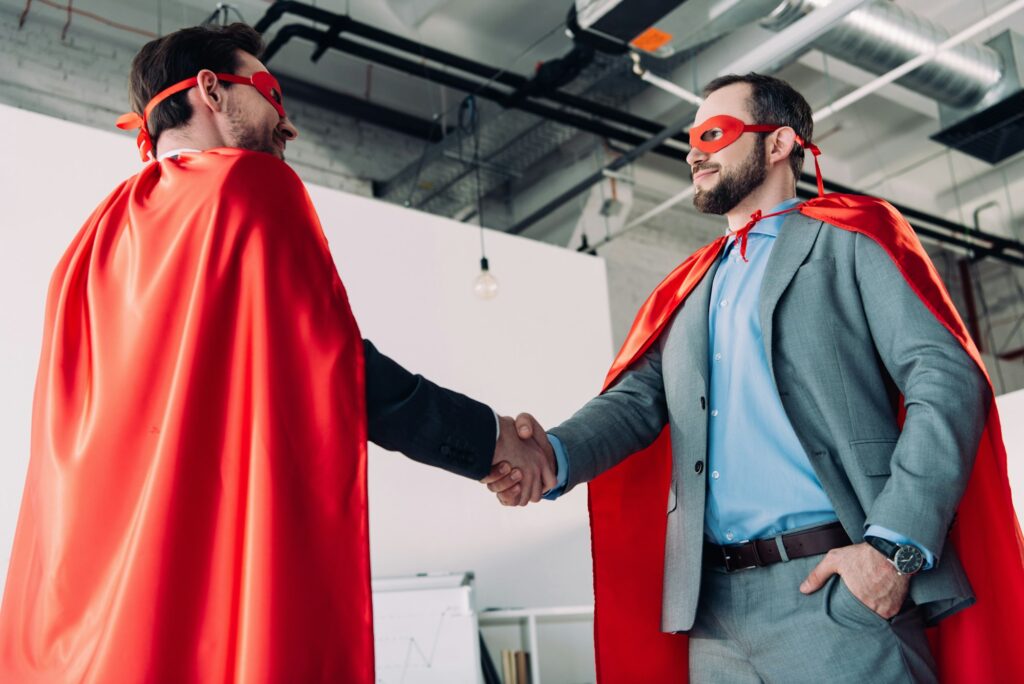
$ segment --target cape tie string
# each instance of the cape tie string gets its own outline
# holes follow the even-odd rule
[[[814,161],[815,167],[818,196],[823,198],[824,194],[823,179],[818,158],[821,153],[820,147],[812,143],[804,141],[800,136],[796,136],[796,141],[807,151],[811,153]]]
[[[819,160],[818,158],[821,153],[820,149],[815,144],[810,144],[805,148],[812,153],[815,166],[816,178],[818,193],[819,198],[824,196],[823,179],[819,164]]]
[[[781,215],[799,210],[805,203],[802,202],[792,207],[768,214],[763,214],[761,210],[759,209],[752,213],[748,222],[740,229],[736,231],[730,231],[730,235],[739,243],[740,255],[744,262],[750,262],[746,257],[746,251],[749,234],[757,222],[763,219]]]
[[[133,112],[120,116],[116,123],[117,127],[123,130],[132,130],[139,129],[136,142],[143,162],[146,162],[153,152],[153,145],[151,137],[147,129],[148,128],[146,120],[141,116]]]
[[[749,222],[742,228],[732,233],[733,237],[739,243],[741,259],[745,262],[749,262],[745,255],[746,251],[749,233],[757,222],[763,218],[762,211],[759,209],[752,214]]]
[[[116,126],[123,130],[132,130],[139,129],[136,142],[143,162],[147,162],[151,156],[155,159],[155,152],[152,138],[148,130],[148,117],[156,106],[165,99],[197,85],[198,79],[193,77],[164,89],[152,98],[141,114],[131,112],[124,114],[117,119]],[[224,78],[222,74],[217,75]]]

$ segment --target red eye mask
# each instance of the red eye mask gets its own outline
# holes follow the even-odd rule
[[[771,132],[784,126],[767,124],[747,124],[739,119],[728,115],[718,115],[709,118],[699,125],[691,128],[689,134],[691,146],[707,154],[717,152],[734,143],[745,132]],[[815,145],[805,142],[798,134],[795,138],[797,143],[814,156],[819,194],[824,194],[822,177],[820,171],[817,158],[821,150]]]
[[[709,118],[699,125],[691,128],[689,134],[691,146],[708,154],[717,152],[732,144],[745,132],[771,132],[781,127],[777,125],[754,125],[746,124],[739,119],[728,115],[718,115]]]
[[[156,106],[166,98],[197,85],[198,79],[194,77],[180,82],[165,89],[152,98],[145,108],[141,116],[133,112],[122,115],[116,122],[117,127],[123,130],[141,129],[136,140],[141,157],[144,162],[152,155],[153,149],[152,140],[148,131],[148,117]],[[227,82],[252,86],[273,106],[281,118],[285,118],[286,114],[283,105],[282,91],[276,78],[266,71],[255,72],[251,77],[243,77],[232,74],[216,73],[216,78]]]

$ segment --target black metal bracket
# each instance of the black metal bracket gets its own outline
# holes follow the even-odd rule
[[[310,58],[312,62],[316,63],[331,46],[331,41],[340,36],[352,21],[347,15],[343,15],[335,19],[323,34],[323,37],[317,45]]]

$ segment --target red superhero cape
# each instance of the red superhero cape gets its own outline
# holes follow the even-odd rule
[[[31,456],[0,618],[0,681],[7,683],[217,682],[338,682],[369,684],[374,680],[366,483],[366,438],[362,341],[313,207],[298,177],[282,161],[263,153],[219,148],[152,164],[117,188],[90,217],[61,260],[51,280],[33,412]]]
[[[666,522],[664,507],[671,476],[671,447],[667,429],[651,447],[634,455],[590,483],[589,490],[595,594],[595,642],[598,680],[604,684],[687,682],[687,637],[660,632]],[[1020,643],[1020,625],[1024,610],[1024,542],[1012,505],[999,420],[994,398],[969,484],[960,505],[951,538],[976,593],[978,603],[941,622],[928,632],[943,683],[1004,682],[1024,672],[1024,651]],[[889,204],[871,197],[831,194],[805,202],[798,211],[812,218],[871,237],[886,250],[916,294],[985,372],[980,355],[910,224]],[[605,381],[605,390],[653,343],[695,285],[702,279],[726,242],[724,236],[694,253],[659,285],[640,310],[630,332]]]

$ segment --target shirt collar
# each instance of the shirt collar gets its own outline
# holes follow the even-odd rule
[[[783,222],[789,214],[782,214],[777,216],[770,216],[755,223],[750,233],[777,237]],[[793,197],[775,205],[773,208],[763,213],[770,214],[788,209],[795,206],[800,203],[799,197]],[[732,232],[726,227],[726,235],[729,236]]]
[[[175,157],[185,153],[201,153],[201,150],[190,148],[177,148],[160,154],[157,158],[158,162],[170,157]]]

